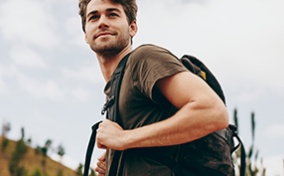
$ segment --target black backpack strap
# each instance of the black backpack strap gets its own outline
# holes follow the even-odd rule
[[[240,144],[241,154],[241,159],[240,172],[240,176],[245,176],[246,168],[246,154],[244,146],[239,136],[237,135],[235,136]]]
[[[119,115],[120,117],[119,110],[119,98],[121,83],[124,75],[124,71],[126,64],[127,61],[129,57],[130,53],[129,53],[120,61],[115,71],[112,76],[111,81],[112,79],[111,85],[109,97],[110,97],[107,103],[109,102],[113,102],[106,106],[107,110],[107,118],[121,125]],[[114,152],[111,163],[110,162],[109,176],[115,176],[118,168],[119,159],[121,154],[121,151],[112,151]]]
[[[236,146],[232,147],[231,152],[232,153],[238,148],[240,147],[241,152],[240,155],[240,176],[245,176],[246,168],[246,153],[244,145],[242,141],[238,135],[237,131],[237,127],[234,125],[231,124],[230,123],[229,128],[231,131],[233,138],[237,138],[235,139],[239,142],[238,143]]]
[[[89,142],[87,149],[85,158],[84,171],[83,176],[88,176],[90,165],[92,155],[96,140],[96,133],[100,123],[102,122],[100,121],[98,122],[92,126],[92,132],[90,137]]]
[[[113,121],[117,122],[117,117],[119,116],[118,105],[119,97],[120,87],[124,73],[125,66],[130,54],[127,54],[119,63],[115,71],[112,76],[111,81],[111,87],[109,97],[106,103],[104,105],[101,114],[104,115],[106,111],[108,111],[107,116],[107,118]]]
[[[112,76],[111,89],[110,93],[109,98],[105,104],[104,105],[101,113],[103,116],[106,111],[107,111],[107,118],[113,121],[117,122],[119,114],[118,107],[118,100],[120,88],[120,86],[124,73],[124,69],[127,61],[130,54],[128,54],[120,61],[115,71]],[[92,126],[92,132],[89,141],[86,153],[85,160],[84,168],[84,172],[83,176],[88,176],[91,160],[92,155],[96,140],[96,136],[97,128],[98,128],[101,121],[98,122]],[[119,151],[115,151],[111,167],[110,168],[110,174],[108,175],[115,175],[119,157]]]

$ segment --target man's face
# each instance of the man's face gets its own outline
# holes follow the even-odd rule
[[[90,46],[97,54],[110,53],[116,54],[126,47],[131,41],[131,37],[133,37],[136,33],[136,22],[128,23],[127,17],[125,13],[121,4],[115,3],[109,0],[91,0],[87,7],[86,14],[87,14],[86,21],[86,28],[85,37],[87,42]]]

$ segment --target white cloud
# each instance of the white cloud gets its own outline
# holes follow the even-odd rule
[[[273,139],[284,139],[284,124],[278,123],[280,124],[275,124],[268,127],[267,128],[265,132],[265,135],[270,138]]]
[[[230,1],[222,0],[220,1],[212,1],[204,6],[193,4],[187,4],[182,6],[178,6],[173,4],[171,8],[166,8],[165,4],[159,6],[159,11],[153,15],[156,10],[158,2],[157,3],[139,11],[138,17],[139,32],[137,38],[138,43],[143,43],[143,41],[157,43],[168,48],[174,53],[180,56],[184,53],[192,54],[204,60],[206,64],[212,67],[214,72],[219,75],[228,80],[238,78],[245,80],[255,82],[262,87],[267,87],[275,90],[284,89],[284,82],[279,75],[284,75],[284,71],[281,67],[284,63],[283,57],[284,43],[284,23],[279,21],[284,14],[280,7],[283,7],[284,1],[259,1],[255,0],[251,1]],[[239,86],[237,82],[234,83]]]
[[[243,92],[239,95],[238,96],[236,99],[236,101],[241,102],[248,102],[257,101],[262,97],[265,95],[265,91],[262,89],[260,89],[254,90],[254,88],[249,91],[243,90]]]
[[[14,63],[18,65],[35,68],[43,68],[47,66],[47,65],[41,57],[37,52],[31,49],[24,46],[20,46],[16,47],[13,47],[10,52],[10,56]]]
[[[3,78],[4,78],[5,70],[6,70],[3,64],[2,66],[0,62],[0,95],[6,95],[8,92],[8,87]]]
[[[64,94],[64,90],[61,89],[56,82],[51,80],[49,81],[45,81],[41,83],[40,83],[29,77],[22,74],[23,75],[18,75],[19,80],[19,84],[21,88],[35,98],[42,98],[49,99],[55,101],[62,101],[65,93]]]
[[[284,156],[282,155],[277,155],[279,156],[275,156],[265,157],[263,161],[264,163],[263,162],[265,169],[266,167],[266,175],[271,176],[283,176],[283,162]]]
[[[90,65],[92,66],[88,66],[78,69],[80,70],[73,70],[69,68],[66,68],[62,69],[62,74],[64,78],[72,79],[83,80],[93,83],[96,82],[102,82],[104,81],[100,72],[100,68],[96,65]]]
[[[68,83],[64,78],[59,78],[58,80],[50,79],[44,77],[43,76],[41,80],[38,80],[32,77],[27,75],[16,67],[11,67],[9,70],[9,77],[10,75],[11,79],[15,79],[18,82],[19,88],[18,90],[23,91],[28,94],[31,98],[38,99],[45,99],[50,100],[56,102],[85,102],[91,99],[93,94],[88,91],[87,89],[80,87],[75,87],[73,84],[68,87],[61,82]],[[1,75],[0,73],[0,77],[1,79]],[[0,82],[1,84],[1,80],[0,78]]]
[[[1,2],[0,11],[0,31],[5,39],[14,43],[21,44],[32,44],[35,46],[45,48],[52,48],[58,44],[58,37],[55,32],[56,25],[54,17],[47,10],[44,3],[38,1],[32,0],[6,0]]]
[[[79,15],[75,16],[73,16],[66,20],[65,27],[65,29],[66,33],[71,37],[65,40],[76,46],[86,47],[87,44],[86,43],[84,39],[84,33],[81,26],[81,23]]]
[[[0,78],[0,95],[5,95],[6,94],[8,90],[7,86],[4,81],[3,81],[1,77]]]
[[[23,72],[19,70],[17,66],[12,66],[9,70],[10,75],[12,79],[16,80],[19,86],[17,90],[14,91],[23,91],[29,94],[31,98],[40,99],[45,98],[43,99],[48,99],[54,101],[59,101],[63,100],[64,94],[64,92],[58,85],[54,80],[45,80],[45,78],[39,81],[38,81],[32,77],[28,76]]]
[[[91,93],[82,88],[78,88],[74,90],[69,91],[71,92],[69,93],[73,96],[71,97],[74,97],[76,102],[78,101],[81,102],[85,102],[89,100],[92,95]]]

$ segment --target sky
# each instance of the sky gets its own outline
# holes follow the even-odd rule
[[[157,0],[153,1],[145,0],[137,2],[139,7],[137,21],[139,30],[134,39],[133,48],[146,43],[155,44],[166,48],[179,57],[185,54],[193,55],[202,60],[214,73],[222,85],[227,101],[227,107],[233,124],[233,111],[237,107],[240,127],[239,133],[247,148],[252,144],[250,122],[251,113],[255,112],[256,124],[255,148],[259,151],[259,158],[263,158],[268,176],[283,176],[284,140],[284,82],[284,31],[284,0]],[[20,129],[24,127],[27,138],[32,138],[32,145],[43,145],[47,139],[52,139],[54,148],[62,143],[66,150],[65,161],[71,167],[77,167],[78,162],[83,163],[87,145],[91,131],[91,125],[105,116],[100,115],[100,111],[105,99],[103,92],[104,82],[96,57],[85,41],[78,12],[78,0],[0,0],[0,124],[11,123],[11,129],[7,137],[18,140],[21,134]],[[95,148],[93,164],[102,151]]]

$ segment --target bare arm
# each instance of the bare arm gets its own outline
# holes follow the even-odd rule
[[[101,148],[110,148],[118,150],[124,150],[130,148],[161,146],[166,146],[179,144],[192,141],[207,135],[217,130],[222,129],[228,126],[228,116],[226,108],[224,104],[211,88],[202,80],[195,75],[189,72],[182,72],[158,81],[157,84],[158,88],[171,103],[179,109],[178,112],[171,117],[165,120],[156,123],[131,130],[124,130],[115,123],[108,120],[105,120],[100,126],[98,133],[98,146]]]

